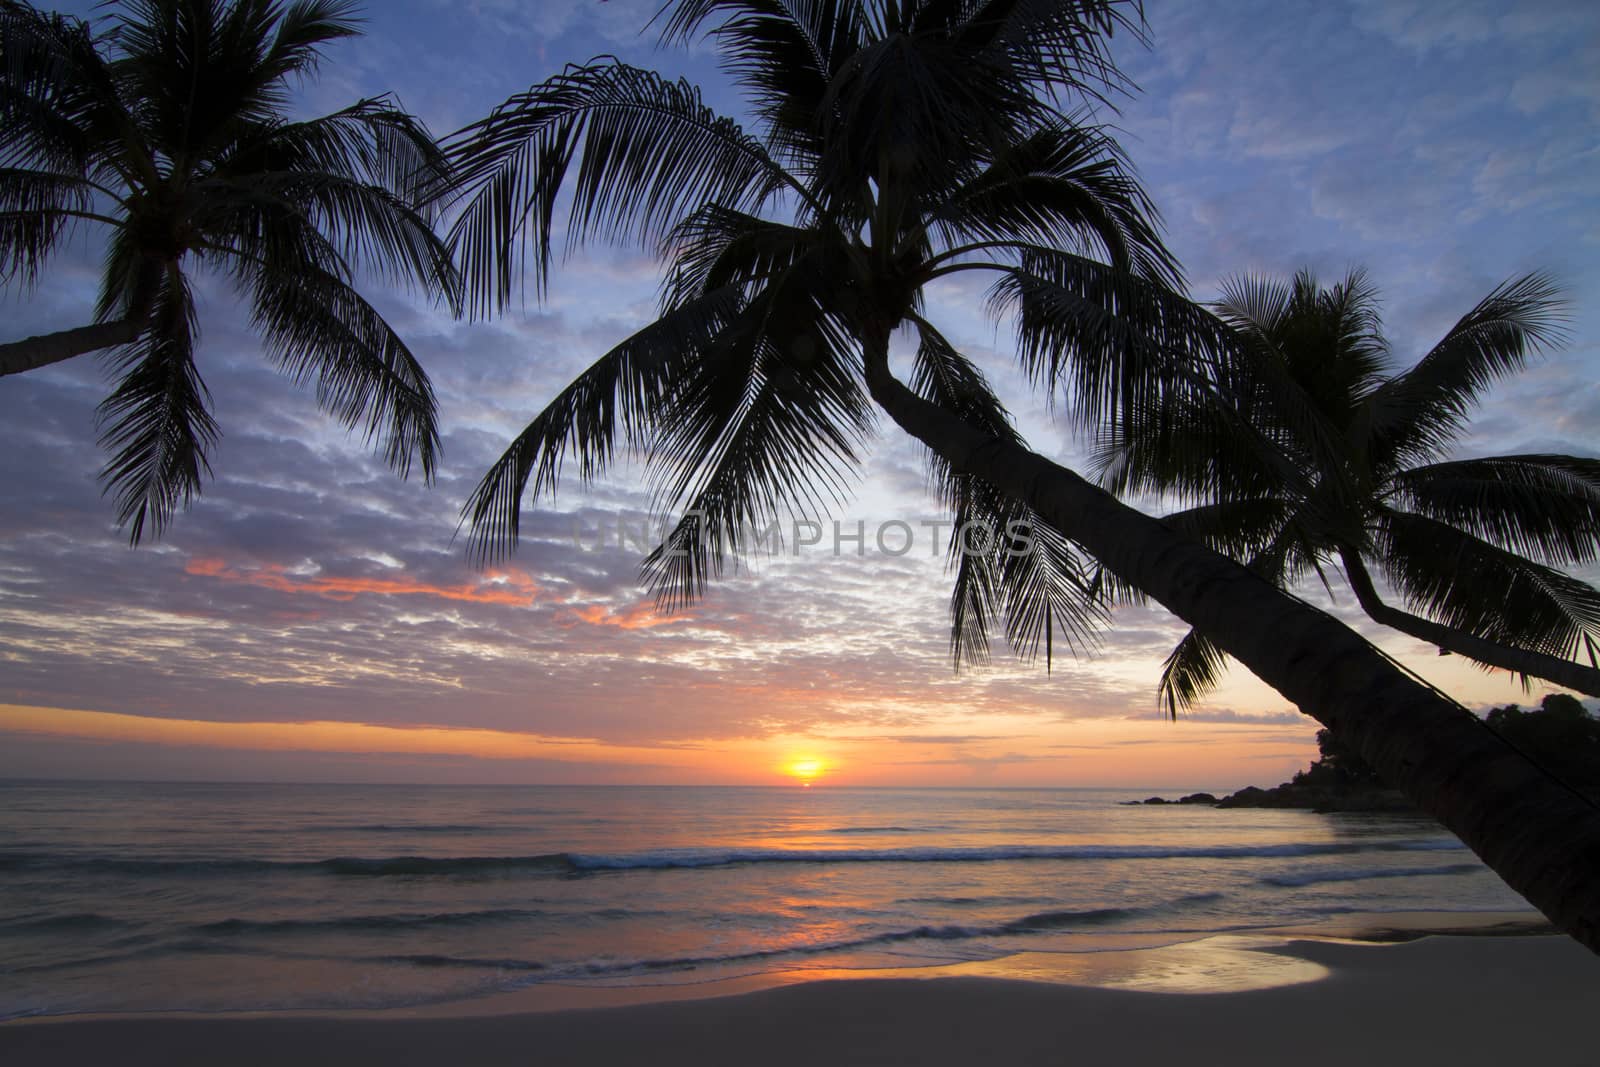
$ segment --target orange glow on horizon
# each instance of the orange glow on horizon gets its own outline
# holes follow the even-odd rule
[[[145,749],[212,749],[262,753],[348,754],[388,765],[401,777],[417,774],[418,758],[443,757],[481,762],[488,777],[525,772],[530,783],[548,778],[665,784],[771,785],[776,778],[806,789],[822,782],[835,786],[1137,787],[1224,790],[1281,782],[1315,758],[1312,724],[1194,724],[1109,719],[1040,723],[991,716],[968,724],[997,731],[993,736],[893,735],[851,731],[627,741],[461,724],[414,724],[327,720],[229,722],[0,703],[0,754],[9,747],[21,759],[23,737],[126,745],[122,758],[129,773],[138,773]],[[520,761],[527,763],[526,772],[497,771]]]

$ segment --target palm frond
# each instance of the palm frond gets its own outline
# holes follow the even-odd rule
[[[1219,394],[1225,409],[1252,430],[1263,459],[1277,467],[1277,475],[1304,497],[1316,494],[1340,506],[1348,505],[1361,491],[1352,479],[1366,445],[1367,431],[1356,428],[1376,365],[1386,350],[1375,314],[1375,294],[1357,270],[1331,290],[1321,290],[1312,274],[1301,270],[1289,284],[1265,276],[1244,274],[1223,279],[1221,298],[1211,307],[1239,340],[1232,359],[1224,366]],[[1230,466],[1244,461],[1237,453],[1227,459]]]
[[[1565,573],[1510,552],[1425,515],[1386,509],[1379,514],[1376,543],[1379,561],[1390,584],[1400,591],[1410,609],[1442,624],[1497,643],[1567,658],[1600,640],[1600,591]]]
[[[752,294],[766,281],[806,260],[830,254],[827,237],[810,228],[795,227],[716,205],[709,205],[685,217],[663,240],[661,252],[666,262],[662,292],[662,308],[671,309],[728,286],[737,286]]]
[[[392,96],[363,99],[339,111],[300,122],[265,122],[243,131],[217,159],[212,174],[220,176],[261,172],[300,172],[335,175],[388,191],[409,207],[419,210],[431,208],[431,201],[448,182],[450,164],[424,124],[401,108]]]
[[[1214,306],[1221,318],[1254,343],[1270,366],[1280,365],[1324,419],[1343,429],[1363,400],[1380,381],[1388,359],[1388,344],[1383,337],[1376,290],[1362,269],[1353,269],[1340,281],[1325,289],[1308,269],[1299,271],[1288,286],[1249,276],[1224,280],[1222,299]]]
[[[282,80],[295,75],[307,75],[315,71],[322,58],[321,46],[339,40],[359,35],[359,3],[355,0],[298,0],[285,6],[277,22],[275,34],[258,67],[258,77],[264,82]]]
[[[753,209],[792,179],[734,121],[716,115],[693,86],[612,60],[574,67],[507,101],[486,118],[450,136],[445,145],[453,167],[451,194],[465,205],[450,234],[463,266],[471,311],[480,312],[509,302],[517,270],[529,268],[541,293],[548,275],[557,200],[576,155],[580,158],[570,183],[572,198],[566,230],[570,242],[630,234],[645,242],[657,242],[687,215],[709,204],[742,210]]]
[[[1531,273],[1507,281],[1496,287],[1457,323],[1415,366],[1385,383],[1372,394],[1374,444],[1401,465],[1439,459],[1464,431],[1466,420],[1482,392],[1495,381],[1526,366],[1529,356],[1563,341],[1566,304],[1557,285],[1545,274]]]
[[[231,272],[240,288],[248,289],[258,271],[267,270],[290,274],[304,264],[349,281],[354,278],[358,266],[336,235],[324,234],[296,205],[281,195],[289,190],[287,183],[276,180],[261,186],[249,178],[208,181],[208,198],[201,216],[206,219],[208,236],[197,250]]]
[[[1600,460],[1570,456],[1529,454],[1454,461],[1413,468],[1396,474],[1390,483],[1392,498],[1398,506],[1471,533],[1513,553],[1555,565],[1583,565],[1600,558]]]
[[[1200,631],[1191,629],[1164,660],[1158,687],[1159,698],[1171,719],[1176,720],[1182,712],[1190,709],[1219,685],[1227,668],[1228,656]]]
[[[1224,383],[1202,382],[1166,393],[1154,390],[1147,403],[1153,405],[1116,424],[1094,428],[1090,465],[1101,485],[1116,494],[1157,493],[1184,503],[1263,499],[1270,496],[1303,498],[1315,491],[1315,470],[1300,441],[1284,424],[1253,380],[1245,384],[1241,374],[1230,373]]]
[[[115,451],[100,475],[107,491],[115,497],[119,525],[127,527],[130,543],[137,545],[148,531],[158,538],[176,510],[186,507],[200,490],[203,473],[210,473],[205,454],[218,438],[218,427],[207,409],[209,396],[192,358],[197,327],[192,299],[185,277],[174,268],[164,273],[147,331],[117,358],[123,376],[116,389],[100,406],[101,446]]]
[[[1263,542],[1248,558],[1240,557],[1250,570],[1282,589],[1292,587],[1313,572],[1322,575],[1318,547],[1292,513],[1271,527],[1261,523],[1264,516],[1221,512],[1208,516],[1193,512],[1178,516],[1178,522],[1205,526],[1222,518],[1242,525],[1218,530],[1211,537],[1220,543],[1236,537],[1241,541]],[[1176,718],[1180,710],[1190,708],[1218,685],[1227,665],[1227,655],[1205,635],[1193,629],[1165,660],[1157,692],[1170,717]],[[1258,525],[1249,528],[1252,520]]]
[[[120,319],[139,319],[148,314],[162,285],[166,266],[142,249],[134,232],[125,225],[112,228],[103,257],[99,291],[95,312],[96,320],[102,322]]]
[[[1177,397],[1209,394],[1233,347],[1233,337],[1215,317],[1165,286],[1077,255],[1044,248],[1024,249],[1019,267],[998,266],[1002,276],[990,292],[990,309],[997,317],[1011,312],[1016,320],[1018,355],[1025,373],[1052,394],[1063,391],[1072,414],[1084,425],[1116,428],[1155,419]]]
[[[1110,97],[1133,88],[1114,60],[1111,45],[1118,33],[1125,34],[1141,45],[1149,42],[1141,4],[1134,0],[1082,0],[1066,4],[1052,0],[932,0],[918,5],[908,24],[913,31],[937,27],[946,29],[964,43],[978,47],[985,56],[1003,56],[1006,64],[1036,88],[1056,97],[1067,92],[1110,103]]]
[[[862,44],[866,30],[860,5],[829,0],[694,0],[663,8],[662,43],[685,42],[706,31],[714,37],[723,69],[750,92],[751,106],[771,152],[787,166],[809,168],[823,150],[822,130],[824,101],[830,84],[848,55]],[[708,31],[707,24],[714,20],[718,23]]]
[[[420,284],[456,309],[461,299],[460,279],[447,246],[432,230],[434,207],[430,201],[448,174],[448,163],[424,126],[386,98],[367,99],[331,114],[300,122],[263,124],[246,129],[193,185],[201,211],[196,221],[216,241],[235,245],[247,261],[268,261],[275,241],[303,245],[308,238],[295,232],[309,226],[317,230],[344,261],[361,263],[398,283]],[[327,256],[318,256],[318,265],[348,278],[350,270],[335,268]]]
[[[876,182],[878,205],[892,204],[881,220],[897,228],[914,216],[917,200],[938,197],[976,174],[994,145],[1012,140],[1050,115],[1048,107],[1003,70],[989,70],[947,37],[915,38],[892,32],[873,35],[850,55],[830,83],[821,107],[820,131],[825,150],[816,158],[814,184],[821,201],[846,205],[872,197],[866,179]]]
[[[1142,11],[1129,0],[1093,0],[1067,4],[1034,0],[928,0],[888,5],[865,5],[847,0],[689,0],[672,6],[663,27],[662,41],[685,41],[705,31],[715,37],[733,73],[747,75],[744,81],[761,99],[763,90],[777,97],[786,86],[770,87],[753,74],[800,68],[810,76],[832,77],[850,51],[897,33],[951,39],[969,56],[1012,71],[1015,78],[1047,93],[1068,88],[1093,95],[1126,89],[1128,83],[1110,56],[1110,41],[1119,31],[1146,42]]]
[[[960,248],[964,242],[1024,242],[1106,258],[1112,266],[1176,288],[1182,285],[1180,269],[1156,230],[1159,214],[1139,183],[1121,148],[1104,128],[1088,124],[1081,115],[1053,118],[1017,142],[1001,146],[984,170],[934,207],[924,224],[940,234],[947,248]]]
[[[392,282],[419,284],[454,307],[460,304],[462,286],[447,245],[437,237],[426,218],[396,195],[381,187],[327,172],[263,172],[229,179],[207,179],[194,183],[197,193],[206,197],[204,220],[214,249],[235,251],[245,263],[274,261],[274,245],[305,247],[312,240],[298,230],[313,229],[323,236],[341,264],[361,263]],[[318,255],[319,265],[348,278],[354,271]]]
[[[92,189],[87,181],[77,176],[17,168],[0,168],[0,285],[17,280],[26,288],[35,284],[39,269],[62,238],[92,206]]]
[[[1093,564],[1081,548],[1026,507],[997,529],[1001,599],[1005,614],[1007,640],[1023,661],[1032,662],[1042,653],[1048,670],[1059,634],[1072,654],[1079,655],[1097,646],[1100,634],[1110,621],[1109,611],[1093,586]]]
[[[962,665],[988,662],[991,624],[1001,616],[1000,582],[991,551],[967,551],[962,542],[963,531],[975,526],[992,537],[1000,535],[1009,516],[1021,510],[991,486],[972,476],[955,472],[935,451],[928,450],[927,459],[935,492],[952,513],[952,532],[947,553],[954,583],[950,599],[952,661],[958,670]],[[919,343],[909,384],[912,390],[1004,440],[1020,441],[1006,410],[979,369],[964,356],[926,319],[915,317]]]
[[[1294,286],[1272,276],[1246,273],[1227,277],[1222,280],[1220,298],[1212,306],[1218,317],[1240,333],[1266,339],[1276,336],[1291,308]]]
[[[948,557],[954,581],[951,597],[951,654],[955,666],[988,661],[990,626],[1003,618],[1007,640],[1023,659],[1032,660],[1042,650],[1049,665],[1058,633],[1073,652],[1090,647],[1105,619],[1103,608],[1089,587],[1088,566],[1078,548],[1027,508],[980,479],[953,471],[937,453],[929,452],[930,473],[938,493],[953,514]],[[920,340],[910,382],[912,389],[1000,440],[1022,441],[984,375],[925,318],[913,316]]]
[[[889,205],[879,220],[897,225],[917,212],[914,201],[933,199],[979,171],[994,149],[1048,122],[1056,114],[1049,101],[1066,92],[1102,101],[1105,88],[1125,85],[1110,57],[1105,36],[1119,28],[1137,29],[1139,22],[1119,3],[860,4],[823,0],[695,0],[673,6],[663,25],[665,40],[684,40],[706,32],[718,43],[725,68],[752,93],[756,113],[775,153],[799,174],[820,203],[848,230],[866,218],[873,200]]]
[[[1214,550],[1233,559],[1248,560],[1264,552],[1277,541],[1291,517],[1289,503],[1277,495],[1257,498],[1233,498],[1210,502],[1163,515],[1162,522],[1183,534],[1201,541]]]
[[[415,460],[428,481],[434,474],[440,438],[436,422],[436,401],[428,376],[407,346],[376,310],[340,278],[305,264],[295,273],[264,271],[257,276],[254,292],[253,324],[262,335],[269,358],[299,384],[314,383],[317,403],[348,429],[362,427],[368,442],[376,440],[389,466],[404,477]]]
[[[1307,314],[1293,316],[1302,330],[1326,335],[1327,341],[1321,345],[1293,340],[1283,345],[1292,358],[1312,363],[1297,375],[1303,380],[1315,375],[1319,388],[1315,390],[1330,407],[1334,401],[1354,411],[1358,401],[1379,386],[1390,359],[1389,347],[1382,331],[1378,292],[1363,269],[1356,268],[1331,287],[1319,292],[1314,277],[1306,270],[1297,275],[1296,288],[1311,305]],[[1327,359],[1327,351],[1337,352],[1338,359]]]
[[[39,11],[28,4],[5,0],[0,3],[0,165],[82,175],[89,168],[93,151],[93,118],[111,84],[86,21]]]
[[[321,58],[320,45],[359,34],[356,4],[348,0],[299,0],[286,6],[274,0],[246,0],[226,5],[211,1],[176,3],[166,0],[125,0],[113,16],[110,34],[119,51],[118,79],[134,102],[140,129],[153,140],[188,158],[206,158],[228,145],[254,124],[276,122],[290,103],[288,79],[312,72]]]
[[[677,610],[702,594],[707,581],[723,572],[727,556],[740,557],[757,534],[785,515],[814,516],[827,512],[847,495],[860,443],[872,428],[871,410],[846,338],[815,299],[814,278],[793,269],[765,286],[722,333],[711,351],[682,370],[675,387],[660,408],[660,424],[647,458],[659,513],[682,516],[660,546],[646,558],[641,572],[662,610]]]
[[[992,627],[1002,621],[1006,640],[1020,658],[1031,663],[1042,653],[1049,669],[1058,640],[1075,656],[1094,648],[1109,619],[1105,599],[1095,584],[1093,564],[1078,546],[1028,508],[981,481],[969,479],[962,483],[952,514],[948,558],[952,576],[950,650],[955,668],[988,662]]]
[[[921,315],[912,315],[919,339],[909,384],[914,392],[958,414],[967,422],[1002,440],[1021,442],[1010,416],[981,370],[950,343],[934,325]],[[943,501],[953,509],[959,505],[959,479],[965,477],[953,473],[941,457],[930,451],[927,458],[934,468],[936,485]]]
[[[950,625],[950,651],[952,664],[957,671],[968,665],[982,666],[989,662],[991,642],[990,634],[995,622],[1003,616],[998,585],[999,576],[985,553],[963,551],[961,544],[961,531],[974,527],[983,528],[986,522],[974,496],[963,499],[953,515],[953,531],[947,553],[952,579],[952,589],[949,599]]]
[[[705,294],[669,310],[605,354],[561,392],[526,428],[482,479],[462,510],[462,520],[471,527],[469,554],[479,563],[499,561],[514,550],[519,532],[522,500],[554,493],[568,458],[574,459],[585,483],[599,475],[609,464],[619,443],[640,448],[650,443],[663,400],[687,364],[708,354],[745,305],[740,290],[731,287]]]

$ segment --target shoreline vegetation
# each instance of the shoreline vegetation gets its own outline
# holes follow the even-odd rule
[[[1199,805],[1220,808],[1259,808],[1302,809],[1320,813],[1386,813],[1425,816],[1400,790],[1388,786],[1371,766],[1351,749],[1338,743],[1326,728],[1316,733],[1321,758],[1289,781],[1270,788],[1250,786],[1220,797],[1204,791],[1169,800],[1160,796],[1122,803],[1131,806]],[[1531,757],[1574,792],[1600,802],[1600,719],[1596,719],[1577,698],[1564,694],[1548,694],[1537,708],[1525,710],[1514,704],[1490,710],[1483,720],[1486,727]]]
[[[1587,1039],[1579,1003],[1593,987],[1593,956],[1552,928],[1532,913],[1406,913],[1345,916],[1330,923],[1099,952],[1031,952],[1001,960],[892,971],[809,971],[697,984],[590,989],[542,986],[456,1004],[366,1012],[99,1015],[39,1017],[0,1024],[0,1058],[12,1065],[115,1061],[127,1067],[208,1063],[381,1064],[464,1057],[477,1064],[612,1062],[806,1064],[815,1062],[961,1064],[983,1055],[1007,1062],[1040,1062],[1069,1048],[1134,1064],[1170,1062],[1173,1054],[1200,1047],[1235,1064],[1348,1062],[1381,1042],[1384,1063],[1407,1057],[1459,1065],[1500,1063],[1514,1053],[1552,1064],[1572,1063]],[[1458,1006],[1474,997],[1523,1022],[1518,1027],[1462,1027]],[[1362,1028],[1327,1028],[1336,1017],[1364,1019]]]

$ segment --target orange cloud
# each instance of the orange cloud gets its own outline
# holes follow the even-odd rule
[[[540,588],[525,572],[515,569],[487,573],[478,581],[449,586],[435,585],[411,578],[385,578],[318,576],[301,577],[289,574],[281,565],[247,568],[230,567],[224,560],[212,558],[195,558],[186,563],[185,572],[195,576],[221,579],[292,594],[307,594],[338,601],[349,601],[363,594],[385,596],[429,596],[447,600],[529,607],[538,600]]]
[[[490,572],[473,582],[456,585],[435,585],[412,578],[339,577],[326,575],[298,576],[278,564],[250,567],[231,566],[220,558],[193,558],[185,565],[186,574],[254,586],[291,594],[304,594],[346,603],[362,595],[389,596],[423,596],[474,603],[530,607],[541,599],[542,590],[533,578],[519,568]],[[685,616],[663,617],[648,602],[615,607],[591,603],[567,605],[567,621],[628,630],[647,629],[684,620]]]
[[[619,608],[612,608],[597,604],[582,605],[572,608],[572,614],[582,621],[591,625],[616,627],[628,630],[645,629],[687,620],[687,616],[665,617],[657,614],[651,604],[637,603]]]

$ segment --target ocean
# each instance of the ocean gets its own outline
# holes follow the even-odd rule
[[[56,1013],[383,1008],[463,1000],[542,983],[584,986],[695,983],[762,972],[911,967],[1043,953],[1096,953],[1307,922],[1355,912],[1513,910],[1527,905],[1436,823],[1399,816],[1123,805],[1161,790],[1033,790],[633,787],[478,787],[257,784],[0,782],[0,1018]]]

